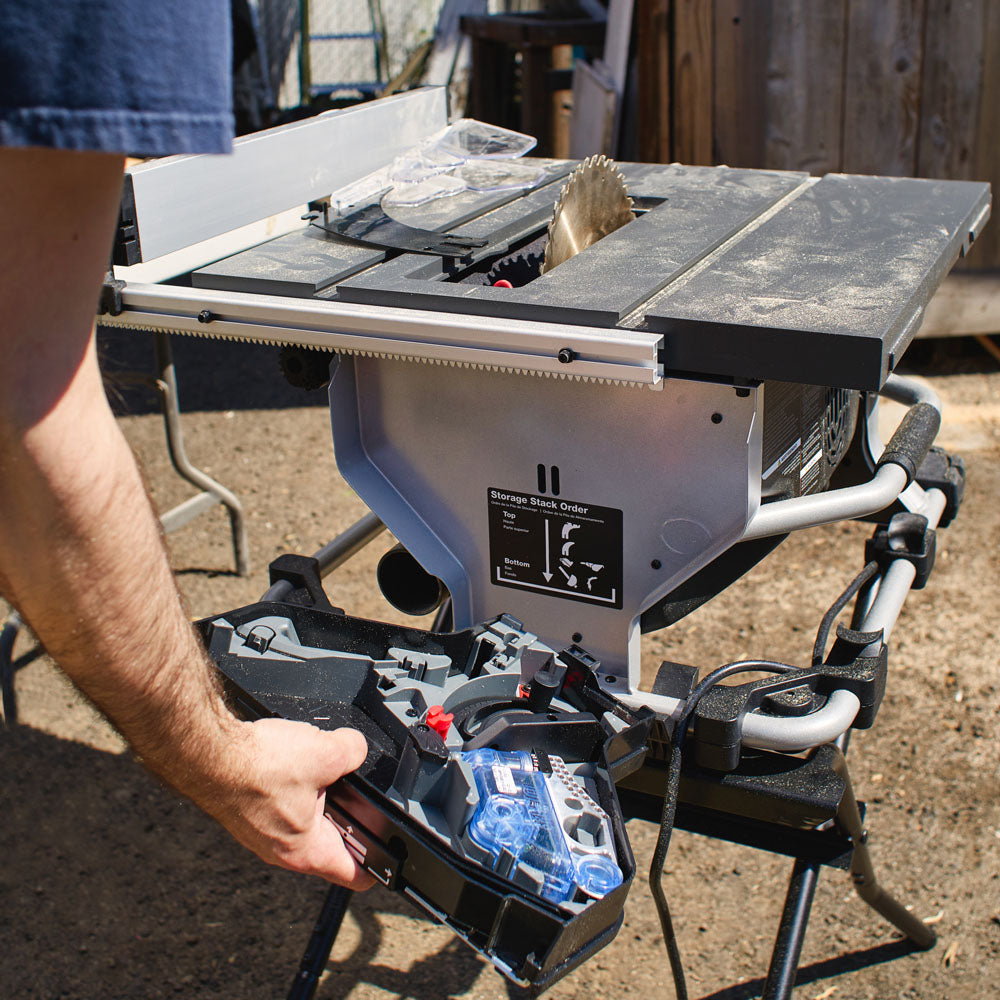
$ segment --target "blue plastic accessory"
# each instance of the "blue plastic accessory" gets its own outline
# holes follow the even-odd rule
[[[623,882],[621,868],[606,854],[613,849],[607,844],[601,853],[578,845],[573,851],[574,840],[561,823],[555,796],[566,793],[562,782],[538,770],[530,753],[520,751],[506,752],[479,748],[460,755],[472,769],[480,800],[467,828],[469,838],[492,857],[494,870],[504,877],[514,878],[517,869],[522,866],[537,872],[542,878],[541,896],[553,902],[572,901],[579,891],[590,897],[600,898]],[[571,816],[567,820],[575,830],[579,816]],[[595,819],[598,824],[607,822],[603,813]],[[587,808],[577,800],[576,807]]]

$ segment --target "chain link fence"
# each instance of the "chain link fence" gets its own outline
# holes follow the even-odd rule
[[[444,0],[256,0],[255,7],[270,87],[278,107],[290,107],[319,96],[362,97],[378,92],[404,69],[411,55],[431,41]]]
[[[581,6],[595,6],[598,0],[593,0],[504,0],[249,0],[259,38],[261,90],[269,107],[285,109],[308,103],[317,96],[352,100],[378,93],[404,71],[410,59],[427,54],[440,18],[457,31],[457,22],[462,13],[545,11],[550,14],[578,13]],[[433,58],[448,61],[443,71],[438,65],[435,82],[450,82],[458,62],[467,63],[467,43],[463,62],[451,50]]]

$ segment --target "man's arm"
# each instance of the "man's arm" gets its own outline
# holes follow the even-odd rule
[[[267,861],[359,888],[371,884],[322,813],[326,786],[361,764],[367,751],[363,737],[350,729],[327,734],[309,725],[278,720],[241,723],[227,711],[210,665],[183,610],[135,461],[107,405],[96,360],[92,329],[96,301],[106,264],[121,191],[122,159],[114,155],[0,148],[0,574],[0,586],[71,679],[109,717],[145,764],[217,819],[241,842]]]

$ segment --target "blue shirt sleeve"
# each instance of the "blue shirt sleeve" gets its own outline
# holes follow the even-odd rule
[[[121,152],[145,156],[195,152],[227,152],[232,141],[232,32],[229,0],[5,0],[0,5],[0,145]]]

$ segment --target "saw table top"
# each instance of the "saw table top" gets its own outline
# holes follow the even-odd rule
[[[860,389],[878,389],[918,329],[925,306],[957,258],[965,252],[989,216],[990,190],[985,183],[842,175],[813,178],[803,173],[673,165],[621,164],[630,193],[637,202],[639,217],[549,272],[512,289],[458,281],[468,269],[528,243],[544,231],[571,162],[535,161],[545,166],[546,176],[533,190],[517,195],[464,193],[414,208],[392,210],[393,217],[416,227],[488,240],[464,261],[413,253],[392,254],[307,227],[192,272],[195,287],[452,313],[617,330],[627,340],[632,331],[661,334],[664,371],[736,379],[776,379]]]

